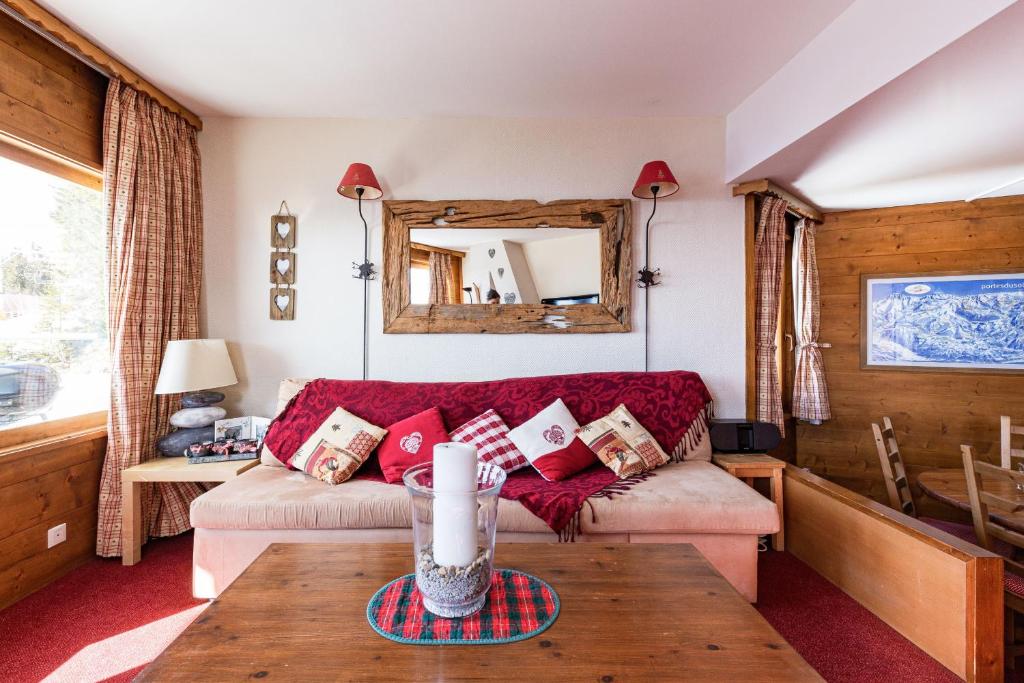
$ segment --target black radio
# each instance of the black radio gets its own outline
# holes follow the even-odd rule
[[[781,435],[778,429],[774,424],[740,419],[715,419],[711,421],[710,436],[713,451],[727,453],[738,453],[763,452],[771,450],[778,446],[781,441]]]

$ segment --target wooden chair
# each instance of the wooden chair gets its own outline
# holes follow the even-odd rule
[[[995,549],[997,539],[1017,548],[1024,548],[1024,535],[995,522],[989,516],[989,507],[1008,513],[1015,513],[1024,510],[1024,503],[985,490],[983,475],[997,480],[1002,479],[1017,484],[1024,484],[1024,473],[975,460],[972,447],[968,445],[962,445],[961,450],[975,533],[979,545],[991,551]],[[1024,643],[1019,643],[1015,637],[1016,615],[1024,613],[1024,565],[1010,559],[1004,559],[1004,603],[1006,608],[1005,625],[1007,666],[1013,668],[1015,658],[1024,655]]]
[[[917,511],[911,493],[909,482],[891,420],[887,417],[883,417],[883,428],[876,423],[872,423],[872,428],[890,504],[893,508],[913,517],[917,517]]]
[[[1001,466],[1005,469],[1012,469],[1012,458],[1024,458],[1024,449],[1020,448],[1012,448],[1012,437],[1015,435],[1024,435],[1024,424],[1012,424],[1010,416],[1001,416],[1000,421]]]

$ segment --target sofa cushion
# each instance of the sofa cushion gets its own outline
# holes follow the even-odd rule
[[[404,487],[357,478],[333,487],[294,471],[260,465],[194,499],[191,508],[191,524],[198,528],[245,529],[354,529],[407,528],[411,526],[410,503]],[[658,469],[652,477],[611,498],[591,497],[581,512],[582,533],[773,533],[779,529],[778,515],[774,504],[716,466],[702,462],[670,463]],[[498,531],[550,533],[547,525],[517,502],[499,498]]]
[[[713,464],[699,461],[687,461],[679,463],[670,463],[656,470],[650,479],[634,484],[626,493],[609,498],[595,497],[589,499],[590,513],[584,508],[581,521],[583,533],[652,532],[754,533],[759,534],[775,533],[780,528],[776,505],[738,479]]]
[[[349,479],[388,432],[346,411],[339,407],[287,461],[290,466],[330,484],[339,484]]]
[[[560,397],[522,424],[509,432],[508,437],[543,478],[551,482],[564,480],[594,464],[595,456],[575,435],[580,426]]]
[[[582,427],[579,431],[579,437],[598,457],[607,466],[620,478],[625,479],[641,472],[652,470],[669,462],[669,457],[650,434],[628,410],[624,404],[620,404],[609,414]]]
[[[490,462],[510,473],[529,465],[527,459],[508,438],[509,428],[495,410],[490,409],[452,431],[450,436],[452,440],[472,445],[477,448],[479,461],[486,463]]]
[[[435,406],[387,426],[388,433],[381,443],[378,450],[378,460],[387,483],[400,482],[405,471],[414,466],[432,461],[434,445],[450,441],[440,412]]]
[[[190,513],[192,527],[200,528],[241,529],[358,529],[411,528],[410,497],[403,486],[364,479],[352,479],[337,486],[331,486],[298,472],[271,466],[260,465],[206,492],[192,502]],[[498,499],[498,531],[551,533],[546,524],[515,501]]]

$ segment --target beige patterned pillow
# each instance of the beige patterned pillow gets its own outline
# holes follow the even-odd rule
[[[652,470],[668,462],[670,458],[647,430],[643,428],[629,412],[624,404],[620,404],[611,413],[580,428],[578,436],[598,457],[607,466],[621,478],[626,478],[641,472]]]
[[[349,479],[386,435],[387,430],[378,427],[350,413],[342,408],[337,408],[288,461],[291,466],[330,484],[339,484]]]

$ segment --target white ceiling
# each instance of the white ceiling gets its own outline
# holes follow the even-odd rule
[[[436,229],[426,228],[410,229],[410,241],[442,248],[464,250],[474,245],[502,240],[521,244],[530,242],[578,236],[598,229],[550,228],[515,228],[493,229],[443,228]]]
[[[254,117],[550,117],[723,116],[783,65],[849,5],[853,0],[450,0],[174,0],[43,0],[42,4],[199,114]]]
[[[798,192],[826,210],[853,209],[949,201],[1024,193],[1024,3],[1019,1],[770,158],[747,171],[739,180],[767,177]]]

